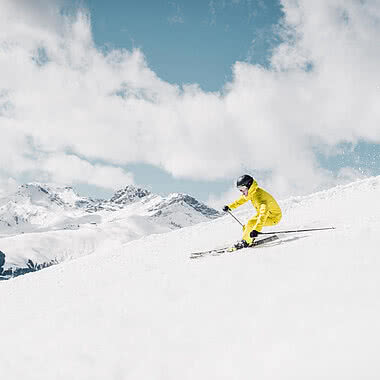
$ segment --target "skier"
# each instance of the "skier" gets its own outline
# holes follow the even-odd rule
[[[238,178],[236,186],[242,194],[241,197],[234,202],[223,207],[223,211],[226,212],[236,208],[250,200],[258,213],[243,226],[243,235],[242,240],[235,244],[233,248],[238,249],[245,248],[253,244],[254,240],[258,235],[264,226],[272,226],[278,224],[282,216],[281,210],[278,204],[270,194],[264,190],[258,187],[256,180],[251,176],[246,174]]]

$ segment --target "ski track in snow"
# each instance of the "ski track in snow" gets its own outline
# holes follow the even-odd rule
[[[380,379],[380,363],[378,355],[380,347],[380,255],[380,176],[304,197],[293,198],[282,203],[284,214],[282,222],[274,230],[335,225],[337,230],[298,234],[287,238],[280,244],[195,260],[188,259],[191,252],[225,245],[240,238],[242,228],[229,216],[168,233],[152,235],[130,242],[104,240],[91,255],[0,283],[1,325],[0,368],[3,379],[140,379],[180,380],[201,379],[276,379],[332,379]],[[252,211],[243,210],[235,214],[243,220],[248,218]]]

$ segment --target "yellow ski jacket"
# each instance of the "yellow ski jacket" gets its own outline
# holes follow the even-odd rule
[[[257,212],[257,215],[252,219],[256,219],[252,229],[253,230],[261,231],[262,227],[265,225],[273,225],[278,223],[282,217],[282,213],[280,208],[274,197],[264,190],[258,187],[257,181],[256,183],[255,179],[248,191],[248,196],[243,195],[238,199],[234,202],[228,205],[229,209],[234,209],[245,203],[250,200]]]

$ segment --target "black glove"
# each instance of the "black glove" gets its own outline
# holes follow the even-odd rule
[[[231,209],[226,205],[225,205],[222,210],[225,212],[231,211]]]
[[[258,231],[254,230],[253,229],[250,233],[250,237],[252,238],[256,238],[258,235]]]

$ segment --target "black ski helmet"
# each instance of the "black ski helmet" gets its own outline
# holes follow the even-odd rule
[[[236,185],[237,187],[241,187],[243,186],[248,188],[248,190],[251,186],[254,180],[253,177],[247,174],[244,175],[238,178]]]

